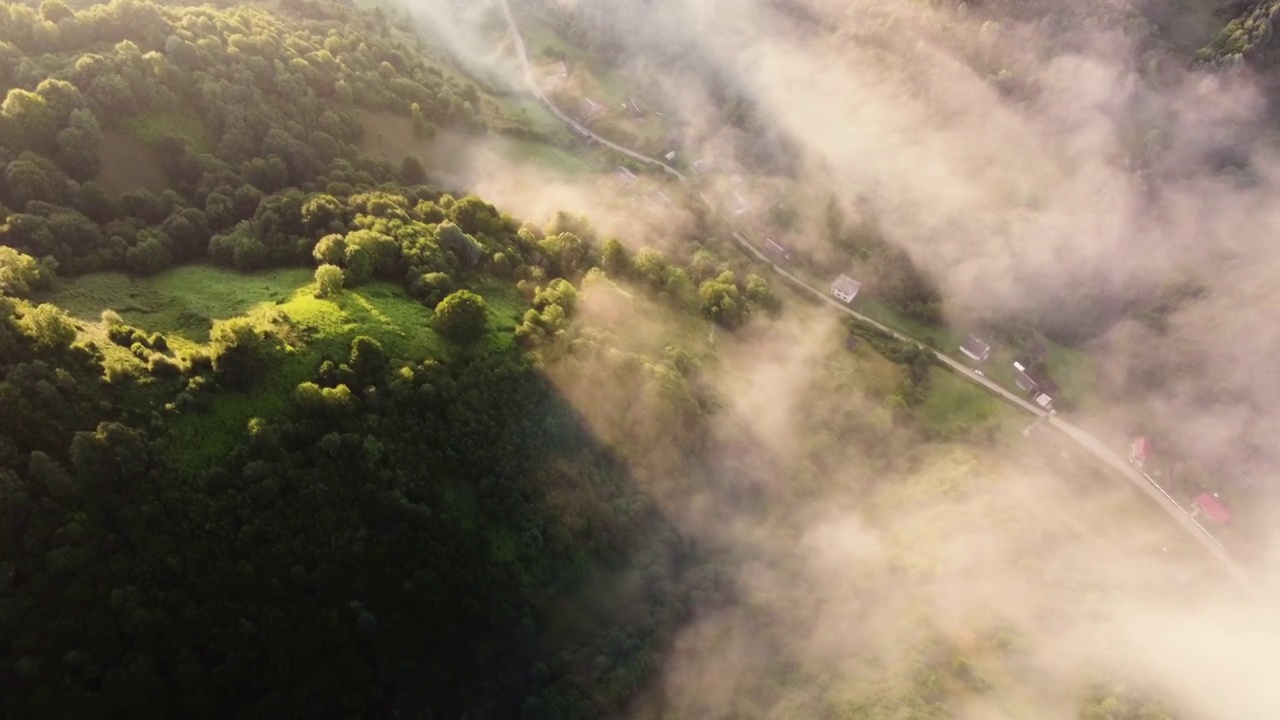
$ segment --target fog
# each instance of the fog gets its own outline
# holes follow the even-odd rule
[[[633,72],[650,66],[644,57],[689,52],[752,99],[765,121],[792,143],[797,184],[811,200],[791,241],[826,254],[819,212],[832,195],[851,213],[868,213],[941,284],[950,322],[968,328],[1004,319],[1086,326],[1077,341],[1095,357],[1102,399],[1080,422],[1119,434],[1146,428],[1202,463],[1243,468],[1265,484],[1276,465],[1280,375],[1271,368],[1280,340],[1270,309],[1276,304],[1277,165],[1266,97],[1248,73],[1195,70],[1156,44],[1125,3],[1062,10],[1053,22],[1003,16],[997,6],[967,10],[891,1],[658,0],[644,4],[584,2],[564,5],[614,16]],[[835,384],[829,353],[843,338],[834,321],[793,302],[783,319],[719,341],[709,375],[723,404],[711,444],[713,482],[698,486],[665,478],[656,448],[678,436],[646,402],[607,384],[608,364],[556,379],[611,442],[645,448],[643,479],[688,533],[735,556],[739,602],[700,613],[676,641],[653,688],[625,713],[635,717],[811,717],[838,707],[856,717],[904,717],[942,702],[959,718],[1076,717],[1081,686],[1098,677],[1152,691],[1187,717],[1280,718],[1280,691],[1263,673],[1280,665],[1280,637],[1273,615],[1249,604],[1193,541],[1122,482],[1039,443],[1002,439],[991,445],[936,443],[900,430],[868,390]],[[590,182],[537,182],[478,161],[477,184],[523,213],[581,210],[634,247],[663,237],[661,220],[638,221],[615,191]],[[726,153],[736,138],[695,73],[668,72],[650,80],[684,122],[687,154]],[[581,323],[660,348],[665,329],[651,307],[588,291]],[[1203,288],[1154,324],[1135,320],[1133,311],[1178,282]]]

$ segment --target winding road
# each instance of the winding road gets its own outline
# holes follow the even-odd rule
[[[529,61],[524,40],[515,22],[508,0],[500,0],[523,71],[526,83],[536,98],[544,104],[552,114],[582,136],[638,161],[659,167],[683,182],[687,180],[685,175],[661,160],[638,153],[598,135],[562,111],[547,97],[538,84]]]
[[[1194,536],[1240,586],[1260,601],[1264,600],[1264,593],[1250,575],[1229,556],[1221,544],[1162,489],[1109,446],[1081,429],[1029,402],[1023,397],[1008,390],[985,377],[976,375],[968,365],[945,354],[931,349],[941,364],[1012,405],[1043,419],[1100,461],[1125,477],[1155,501],[1188,532]],[[526,47],[507,0],[500,0],[521,63],[528,88],[556,117],[567,124],[580,135],[636,160],[659,167],[683,182],[687,182],[686,176],[661,160],[643,155],[595,134],[555,106],[539,87],[528,59]],[[817,288],[775,263],[752,242],[735,229],[732,234],[733,239],[746,250],[798,287],[812,293],[838,310],[873,326],[901,340],[927,347],[917,339],[903,334],[857,312],[822,289]],[[704,193],[700,197],[709,208],[717,207]]]

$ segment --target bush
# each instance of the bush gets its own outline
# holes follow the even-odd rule
[[[464,289],[453,293],[442,300],[435,308],[435,325],[438,332],[453,341],[464,344],[478,340],[487,331],[487,307],[483,297]]]
[[[345,278],[342,270],[335,265],[323,264],[316,269],[315,276],[317,288],[314,294],[317,298],[335,297],[343,291]]]

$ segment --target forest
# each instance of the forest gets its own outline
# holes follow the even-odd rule
[[[311,1],[286,3],[279,13],[252,6],[183,7],[124,0],[77,9],[49,0],[36,7],[0,4],[0,378],[0,701],[8,717],[593,717],[618,706],[647,679],[664,641],[697,602],[714,602],[726,592],[711,563],[659,514],[615,450],[597,440],[541,373],[546,362],[591,345],[569,329],[578,285],[631,276],[676,311],[733,326],[778,306],[766,282],[706,259],[689,271],[654,249],[630,256],[619,243],[596,238],[588,220],[562,215],[543,227],[520,222],[475,196],[458,197],[426,184],[420,159],[395,167],[360,154],[361,110],[390,110],[413,118],[418,131],[483,131],[477,86],[424,61],[392,33],[385,13]],[[295,303],[249,316],[188,320],[191,332],[173,334],[130,325],[130,307],[101,306],[100,317],[74,317],[58,305],[58,289],[80,277],[123,272],[132,284],[174,268],[210,265],[238,273],[297,267],[316,270]],[[382,334],[323,315],[367,301],[359,289],[382,293],[422,322]],[[695,367],[673,355],[632,361],[642,372],[626,379],[694,397]],[[671,581],[666,590],[627,598],[625,615],[593,598],[632,567]],[[161,169],[164,187],[132,187],[101,160],[113,143]],[[573,523],[555,512],[548,498],[554,488],[580,495]],[[568,613],[586,617],[573,633],[548,634],[548,618]],[[694,402],[669,405],[693,428],[706,408]]]

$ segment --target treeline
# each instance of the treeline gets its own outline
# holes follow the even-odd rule
[[[286,188],[321,189],[344,195],[397,177],[394,169],[364,158],[353,146],[362,134],[358,108],[390,108],[419,117],[421,123],[479,125],[476,87],[445,79],[438,68],[426,66],[405,48],[336,21],[297,27],[258,9],[167,8],[144,2],[115,2],[79,12],[61,11],[55,1],[37,11],[22,5],[0,6],[0,54],[7,57],[2,85],[8,88],[0,113],[0,212],[5,218],[0,241],[41,258],[51,257],[70,273],[109,268],[148,273],[201,255],[213,234],[255,217],[261,198]],[[204,133],[165,132],[153,139],[171,190],[158,194],[139,189],[115,198],[96,182],[103,129],[121,129],[133,118],[163,118],[172,114],[193,115]]]

